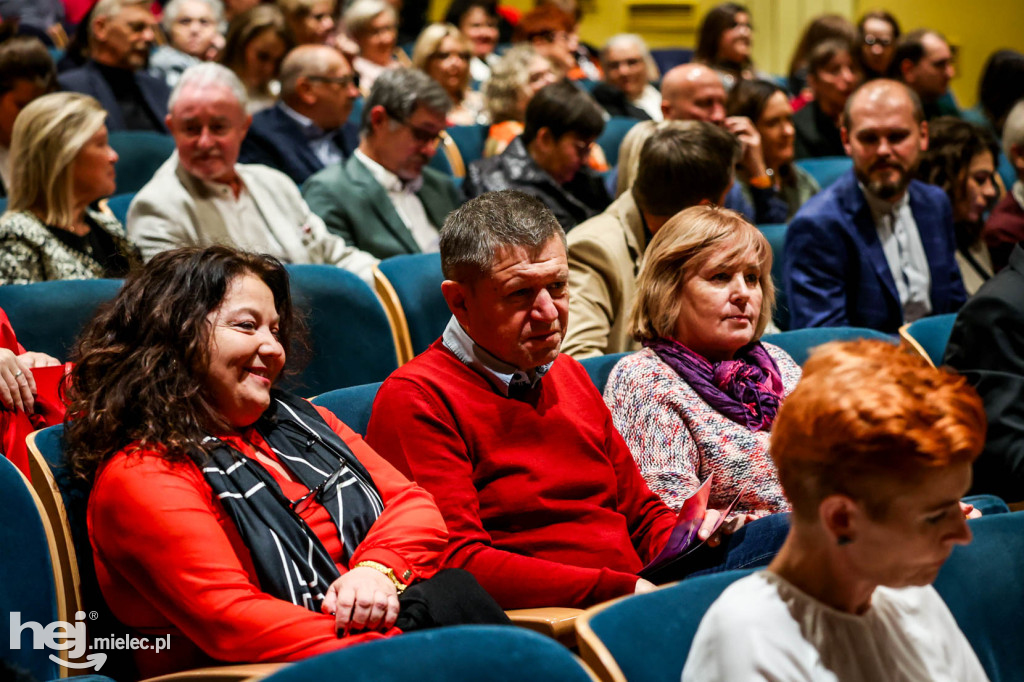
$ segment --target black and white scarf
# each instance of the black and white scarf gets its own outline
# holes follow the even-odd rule
[[[319,612],[326,590],[340,574],[323,545],[312,530],[294,510],[269,471],[220,439],[209,437],[203,443],[211,457],[200,465],[206,480],[236,526],[253,559],[261,589],[280,599]],[[343,562],[347,562],[383,510],[383,501],[369,474],[348,447],[306,400],[274,389],[270,406],[254,426],[291,474],[312,491],[338,469],[344,469],[333,486],[323,491],[317,501],[326,507],[337,528],[343,544]]]

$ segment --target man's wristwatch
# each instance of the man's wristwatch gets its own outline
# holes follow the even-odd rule
[[[398,579],[393,569],[379,562],[368,560],[356,563],[356,567],[367,567],[375,570],[385,575],[394,585],[398,593],[401,594],[409,586]],[[407,570],[403,576],[407,579],[411,577],[411,571]]]

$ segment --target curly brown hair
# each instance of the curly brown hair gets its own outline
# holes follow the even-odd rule
[[[69,401],[64,433],[74,472],[91,480],[100,464],[126,447],[160,450],[168,461],[181,461],[205,454],[202,441],[208,434],[229,429],[205,392],[202,378],[208,366],[211,329],[207,316],[221,304],[232,280],[251,273],[270,288],[280,320],[279,339],[287,356],[300,325],[290,299],[288,274],[281,262],[271,256],[251,254],[222,246],[178,249],[158,254],[143,268],[129,275],[118,295],[100,309],[82,333],[72,353],[75,366],[67,390]]]

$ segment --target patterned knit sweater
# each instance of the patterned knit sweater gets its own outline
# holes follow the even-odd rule
[[[612,413],[615,426],[627,443],[649,487],[674,510],[678,510],[684,501],[710,474],[714,474],[709,503],[710,508],[724,508],[746,483],[747,487],[735,508],[735,512],[780,512],[790,510],[769,452],[770,431],[755,432],[723,415],[701,398],[692,387],[649,348],[628,356],[615,365],[606,386],[605,399]],[[787,396],[801,377],[801,369],[784,350],[765,342],[764,346],[779,366]]]

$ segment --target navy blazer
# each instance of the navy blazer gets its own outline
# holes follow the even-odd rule
[[[785,244],[784,283],[789,302],[792,328],[836,326],[864,327],[895,334],[903,323],[902,309],[895,284],[869,207],[852,169],[824,191],[813,197],[799,210],[790,223]],[[956,312],[967,298],[955,256],[956,251],[950,203],[943,190],[914,180],[909,185],[910,205],[930,268],[932,315]]]
[[[81,67],[59,74],[58,81],[61,90],[83,93],[94,97],[108,113],[106,125],[109,132],[126,130],[125,122],[113,91],[94,61],[89,60]],[[160,132],[169,133],[164,120],[167,114],[167,107],[170,91],[165,81],[155,77],[142,70],[136,70],[134,74],[134,80],[142,95],[143,101],[158,123]]]
[[[324,168],[324,165],[312,150],[298,123],[281,109],[278,104],[255,114],[249,130],[241,146],[239,160],[243,163],[257,163],[272,167],[288,175],[300,187],[310,175]],[[359,145],[358,129],[354,124],[346,122],[335,134],[335,141],[341,150],[346,160]]]

